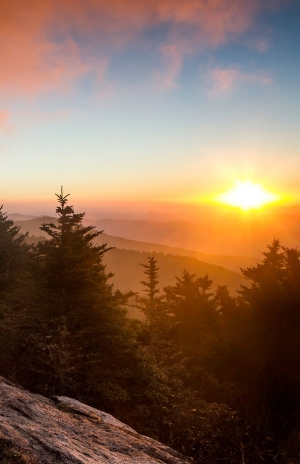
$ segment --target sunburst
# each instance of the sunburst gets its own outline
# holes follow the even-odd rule
[[[234,187],[228,191],[218,195],[215,197],[215,201],[230,206],[237,207],[245,211],[252,209],[258,209],[270,204],[278,202],[280,200],[280,196],[265,189],[262,185],[254,183],[249,180],[245,181],[236,181]]]

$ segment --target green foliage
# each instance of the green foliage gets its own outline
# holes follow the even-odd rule
[[[249,381],[249,389],[247,403],[251,404],[252,414],[248,413],[255,424],[255,415],[273,441],[273,448],[282,459],[282,453],[286,452],[286,446],[295,430],[299,430],[300,398],[300,376],[299,367],[300,345],[299,337],[300,317],[300,297],[299,282],[300,254],[298,249],[289,249],[281,247],[278,240],[274,240],[268,247],[262,264],[243,270],[243,274],[252,283],[250,288],[242,287],[241,292],[242,298],[248,307],[251,315],[249,319],[249,330],[247,335],[250,347],[247,361],[252,377]]]
[[[172,412],[164,422],[163,440],[168,442],[171,446],[190,456],[193,460],[200,463],[217,464],[226,461],[237,464],[243,462],[244,453],[243,446],[243,433],[241,421],[236,413],[229,407],[223,404],[205,402],[197,397],[193,391],[185,392],[185,397],[181,397],[181,402],[176,403]]]
[[[184,268],[191,273],[200,276],[208,274],[213,281],[213,290],[215,290],[217,283],[229,286],[230,291],[234,292],[239,289],[244,280],[240,273],[229,270],[224,267],[219,266],[205,262],[204,258],[198,258],[176,254],[176,249],[172,255],[166,249],[165,253],[150,252],[151,254],[159,264],[159,285],[156,287],[162,292],[164,287],[175,284],[175,275],[180,276]],[[149,252],[142,252],[124,249],[122,243],[118,248],[114,249],[103,258],[108,270],[115,274],[113,280],[117,288],[123,291],[132,290],[143,294],[144,286],[140,283],[141,279],[141,268],[140,263],[147,263]],[[112,237],[103,235],[96,238],[96,243],[101,243],[107,240],[109,244],[115,242]],[[129,241],[127,247],[131,246]],[[116,241],[117,246],[119,241]]]
[[[26,295],[29,285],[28,272],[30,256],[29,252],[30,248],[25,242],[26,235],[19,234],[20,227],[15,226],[13,222],[7,218],[6,214],[2,212],[3,206],[1,206],[0,209],[0,301],[15,304],[22,304]]]
[[[155,300],[156,296],[159,292],[159,289],[157,287],[159,283],[158,276],[158,272],[159,268],[156,266],[157,262],[153,256],[148,258],[148,264],[140,264],[146,269],[144,273],[148,279],[145,281],[141,281],[144,287],[146,287],[144,291],[147,293],[147,299],[144,306],[143,311],[148,317],[151,322],[155,315],[155,305],[156,301]]]
[[[47,335],[34,344],[43,350],[44,362],[35,376],[44,371],[44,392],[50,393],[58,389],[62,392],[122,417],[123,412],[128,421],[128,411],[132,410],[134,415],[137,407],[143,405],[152,410],[157,404],[167,401],[169,389],[166,376],[157,366],[156,361],[147,348],[138,342],[138,329],[126,316],[126,312],[122,308],[126,302],[126,295],[116,292],[108,282],[110,275],[106,273],[102,257],[108,250],[105,245],[96,245],[93,240],[102,232],[96,232],[92,226],[86,227],[82,225],[83,214],[75,214],[72,207],[67,206],[67,197],[62,194],[58,196],[58,223],[43,224],[42,230],[50,235],[50,240],[38,244],[40,284],[40,316],[41,326],[46,328]],[[31,343],[30,347],[32,359],[35,347]],[[32,367],[34,373],[38,363]]]
[[[62,193],[58,196],[57,221],[42,225],[42,230],[49,238],[32,248],[25,243],[26,237],[19,234],[19,228],[0,211],[0,373],[33,390],[46,394],[56,393],[72,396],[115,415],[143,433],[159,439],[191,457],[195,462],[245,464],[268,462],[287,464],[299,462],[300,404],[300,373],[299,368],[300,346],[300,250],[281,247],[277,239],[269,245],[261,263],[241,271],[250,285],[242,285],[238,295],[231,295],[227,285],[214,285],[208,276],[199,277],[185,269],[174,285],[162,286],[158,276],[157,255],[148,258],[147,264],[142,264],[146,278],[141,282],[147,297],[137,296],[137,303],[147,317],[145,321],[130,320],[123,309],[129,297],[114,289],[104,263],[109,247],[98,241],[101,233],[92,226],[83,226],[84,213],[77,214],[68,203],[68,196]],[[25,457],[14,455],[0,442],[3,462],[26,462]],[[24,460],[11,461],[7,460],[16,457]]]
[[[169,311],[174,315],[174,319],[177,323],[176,334],[178,345],[185,355],[189,357],[197,363],[199,356],[204,353],[207,340],[215,337],[217,333],[218,319],[218,315],[214,299],[212,298],[213,294],[209,291],[212,284],[207,275],[203,277],[197,277],[184,269],[181,278],[176,277],[177,283],[173,286],[169,286],[164,289],[166,301],[169,306]]]
[[[188,322],[192,319],[194,324],[196,318],[197,319],[202,322],[208,313],[214,314],[214,304],[212,299],[210,297],[214,294],[207,292],[211,289],[212,282],[207,276],[200,278],[184,269],[181,278],[176,277],[177,282],[175,286],[169,286],[165,288],[166,299],[170,302],[174,314],[177,320]]]
[[[111,286],[107,283],[112,274],[106,274],[103,262],[103,256],[108,250],[105,244],[98,246],[94,245],[94,239],[102,233],[95,230],[94,226],[84,227],[82,223],[84,213],[75,214],[72,206],[67,206],[68,196],[62,193],[57,195],[59,206],[55,209],[58,216],[57,225],[53,223],[43,224],[41,229],[49,235],[50,240],[39,242],[38,247],[44,286],[50,297],[53,296],[53,308],[58,314],[66,316],[69,324],[80,324],[79,318],[83,316],[86,325],[86,318],[91,317],[91,323],[96,310],[95,307],[99,305],[99,297],[103,305],[112,298]],[[83,313],[88,306],[88,309]]]
[[[18,354],[22,353],[21,347],[26,337],[24,326],[25,314],[28,308],[34,301],[36,290],[33,275],[33,269],[35,257],[32,247],[26,244],[26,235],[19,233],[20,228],[14,225],[13,221],[9,220],[0,207],[0,212],[0,369],[2,375],[6,375],[15,381],[18,377],[18,373],[21,368],[21,360]]]

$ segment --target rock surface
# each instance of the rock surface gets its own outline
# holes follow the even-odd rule
[[[191,462],[170,448],[138,433],[112,416],[67,397],[54,397],[53,400],[31,393],[16,386],[0,376],[0,442],[14,451],[14,457],[19,453],[24,459],[8,461],[5,462],[19,462],[49,464],[92,464],[96,463],[115,464],[186,464]]]

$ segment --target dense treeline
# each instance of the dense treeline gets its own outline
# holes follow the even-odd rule
[[[175,284],[175,276],[180,274],[184,268],[193,274],[202,275],[208,274],[213,281],[212,289],[216,290],[217,282],[221,285],[228,285],[230,291],[236,292],[240,287],[244,280],[240,273],[229,270],[224,267],[211,264],[201,261],[198,258],[161,253],[150,252],[142,252],[115,248],[104,256],[104,261],[108,269],[115,273],[112,279],[116,287],[122,291],[132,290],[140,293],[144,289],[140,283],[141,277],[141,270],[140,263],[146,262],[149,255],[153,256],[158,261],[160,270],[158,287],[161,291],[166,286]],[[95,242],[98,243],[100,239]]]
[[[153,255],[141,267],[141,282],[145,291],[140,295],[130,293],[124,294],[114,289],[102,260],[109,249],[105,244],[97,245],[96,240],[100,233],[92,226],[83,226],[83,214],[76,214],[68,202],[68,196],[62,193],[58,197],[58,223],[43,224],[41,229],[50,239],[29,246],[16,225],[0,210],[0,374],[36,392],[48,395],[56,393],[71,396],[111,413],[143,433],[159,439],[183,452],[199,463],[258,463],[262,462],[288,464],[300,462],[299,426],[300,394],[300,250],[282,247],[277,239],[269,245],[262,263],[241,271],[250,284],[241,287],[237,296],[232,296],[226,286],[219,286],[212,292],[212,282],[208,276],[195,276],[184,269],[174,285],[159,289],[159,264]],[[145,315],[145,321],[130,319],[125,315],[128,306],[137,306]]]

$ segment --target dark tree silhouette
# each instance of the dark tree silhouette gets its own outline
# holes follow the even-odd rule
[[[65,393],[69,391],[78,398],[114,413],[118,410],[123,409],[125,404],[140,404],[162,383],[155,371],[155,363],[151,361],[149,355],[139,348],[136,338],[136,333],[123,308],[127,298],[119,291],[113,292],[113,286],[107,282],[112,274],[108,274],[103,263],[103,256],[110,249],[105,245],[96,245],[93,240],[101,233],[92,226],[82,225],[84,214],[75,214],[72,206],[68,206],[68,196],[62,193],[57,196],[59,205],[56,210],[58,217],[58,224],[43,224],[42,228],[51,238],[38,244],[40,263],[42,307],[49,327],[48,341],[50,337],[51,352],[49,354],[49,361],[54,371],[56,385]]]
[[[250,384],[252,401],[248,401],[261,424],[264,424],[273,442],[274,448],[277,454],[281,456],[281,448],[286,440],[290,439],[299,422],[300,404],[299,398],[300,386],[299,358],[300,354],[300,253],[298,249],[281,248],[279,240],[273,240],[264,254],[263,262],[254,267],[242,270],[243,274],[251,283],[250,287],[243,286],[240,292],[244,301],[247,305],[251,316],[249,320],[250,330],[247,335],[249,346],[249,366],[252,377]]]
[[[3,213],[3,205],[0,208],[0,301],[5,302],[10,302],[11,305],[13,299],[15,304],[23,304],[25,296],[27,291],[25,282],[28,269],[30,255],[29,254],[30,247],[26,244],[25,239],[26,235],[20,234],[20,227],[16,226],[13,221],[8,219],[6,213]]]
[[[158,276],[158,272],[159,268],[157,266],[157,260],[153,257],[148,257],[148,264],[139,264],[146,269],[145,270],[144,273],[148,279],[140,282],[146,287],[144,291],[147,293],[147,298],[145,304],[142,311],[146,314],[149,319],[150,323],[152,322],[155,317],[155,312],[156,296],[159,292],[157,286],[159,283]]]
[[[84,213],[75,214],[72,206],[67,205],[69,195],[64,195],[62,190],[61,195],[57,195],[59,206],[55,209],[58,216],[57,225],[53,223],[42,224],[41,229],[48,234],[50,239],[39,243],[38,247],[42,269],[42,276],[46,289],[53,300],[52,309],[60,316],[65,316],[68,331],[73,332],[79,329],[81,325],[93,324],[99,312],[99,303],[104,306],[112,299],[112,285],[108,284],[108,279],[113,275],[105,273],[105,267],[103,263],[103,256],[108,251],[107,244],[95,245],[94,239],[100,235],[103,231],[96,231],[94,226],[86,226],[82,224]]]
[[[204,332],[216,322],[217,318],[217,314],[212,292],[209,292],[212,282],[207,275],[203,277],[198,277],[184,269],[181,278],[176,277],[177,283],[173,286],[168,286],[164,289],[167,301],[169,303],[176,320],[182,322],[182,326],[188,331],[195,334],[196,337],[199,336],[199,332],[204,331]]]

